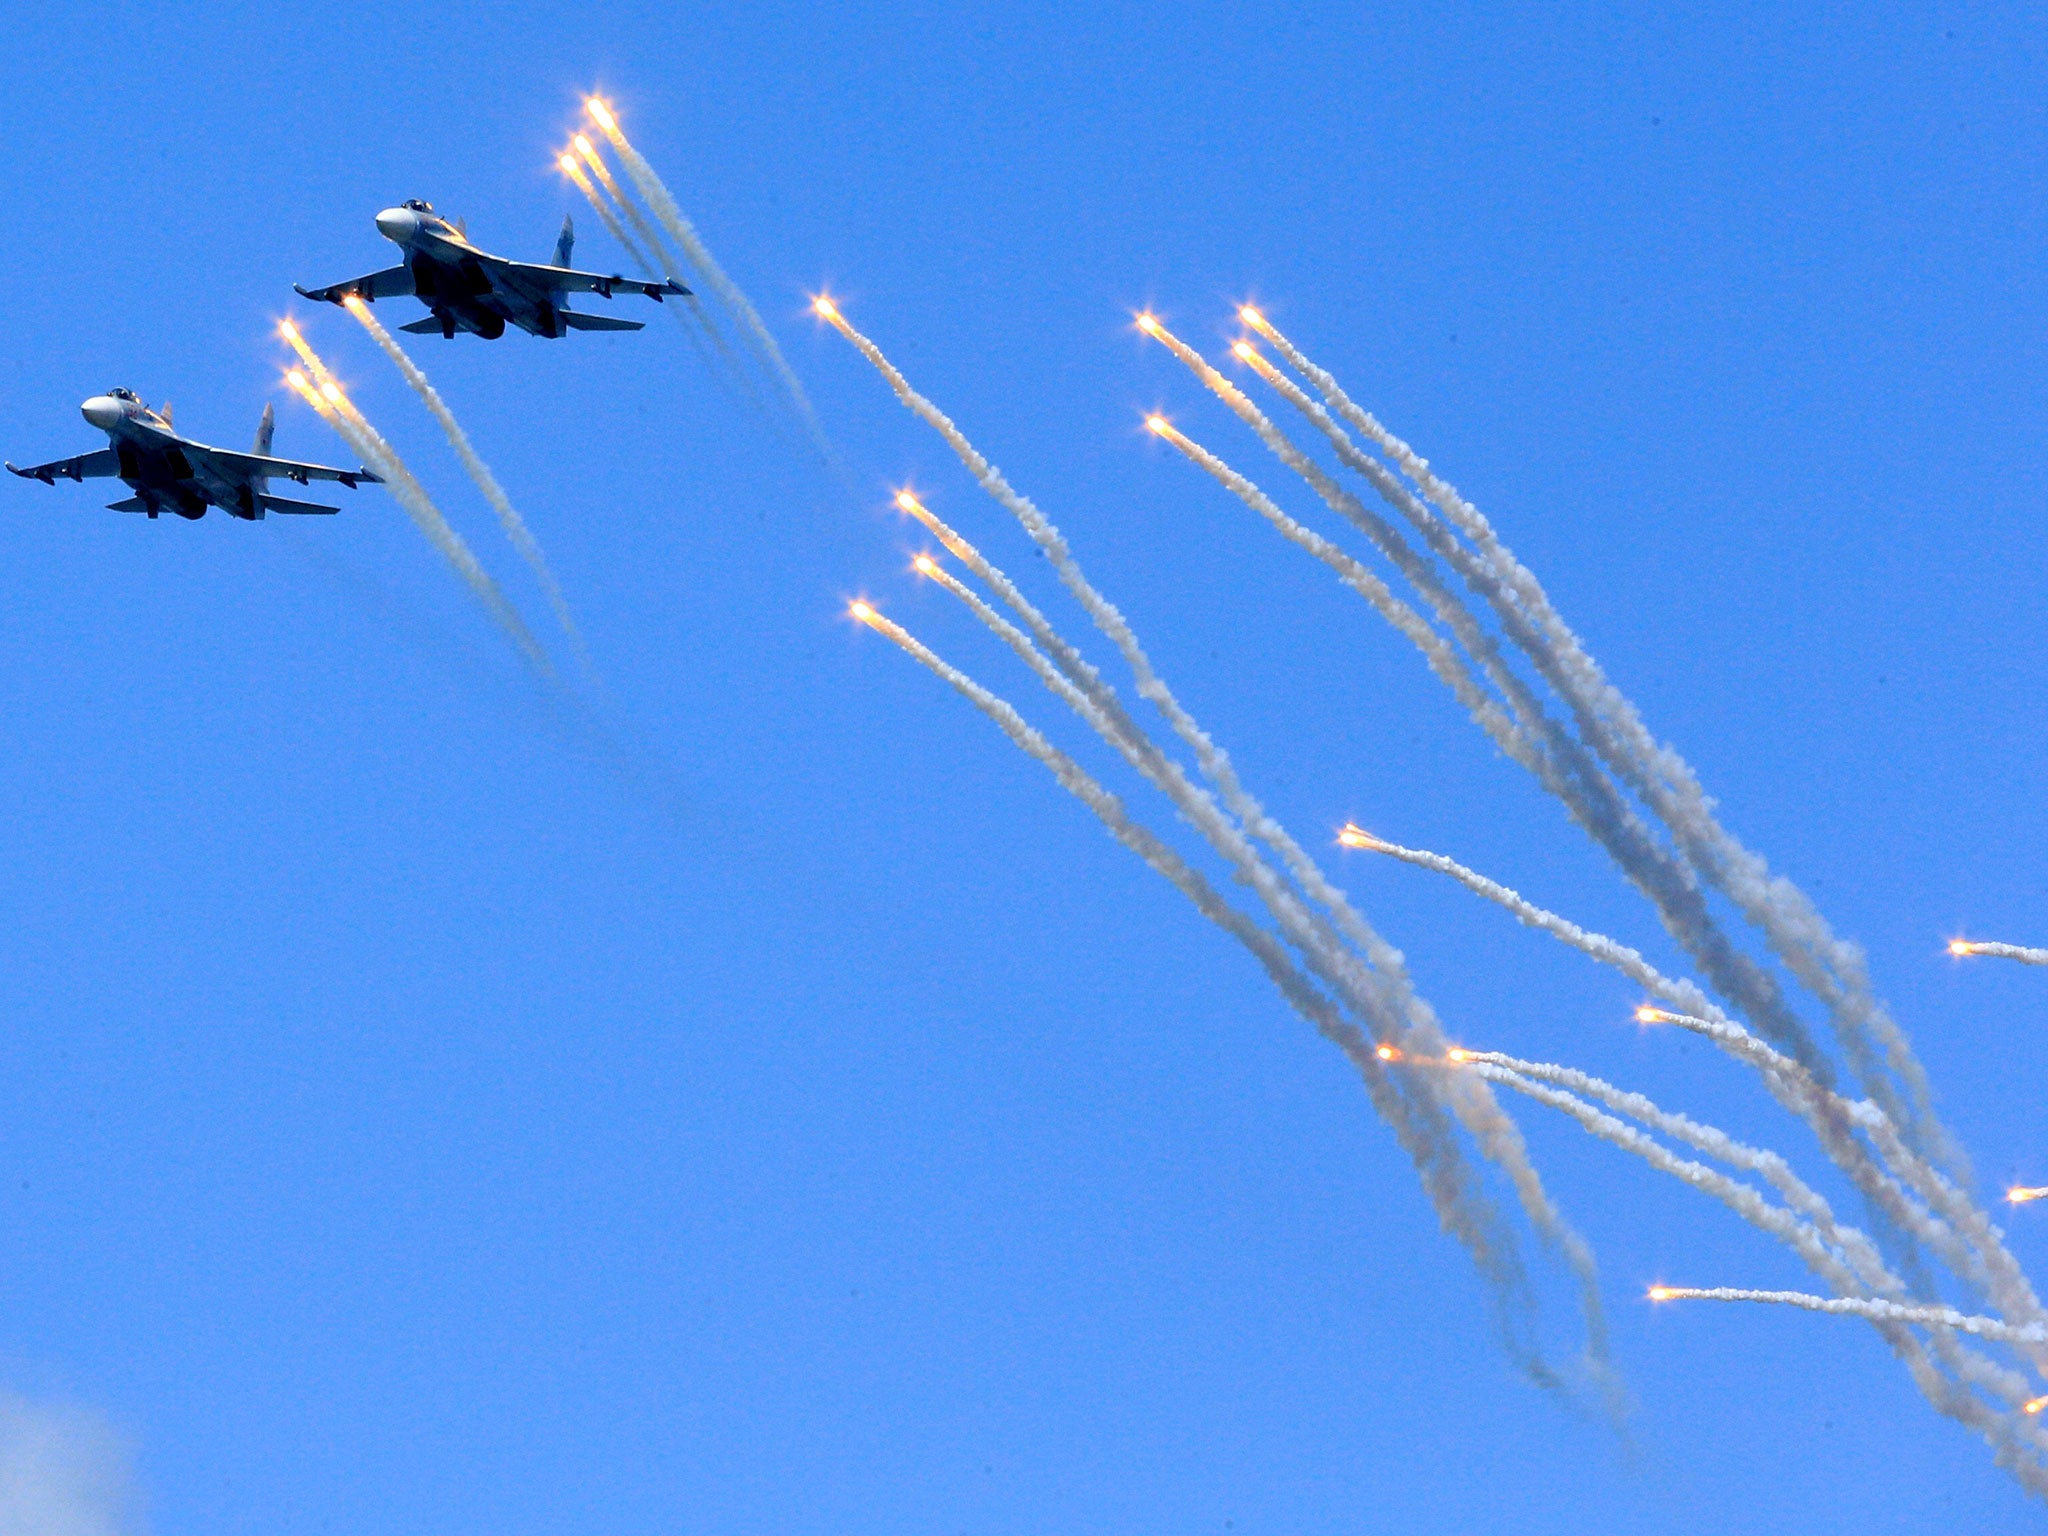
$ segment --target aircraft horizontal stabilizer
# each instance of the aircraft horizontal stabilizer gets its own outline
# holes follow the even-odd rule
[[[599,331],[629,331],[645,328],[642,322],[630,321],[566,310],[558,310],[558,319],[565,328],[572,330]]]
[[[398,329],[406,333],[423,335],[436,334],[444,334],[448,328],[441,319],[431,315],[398,327]]]
[[[125,512],[144,512],[148,510],[146,503],[139,498],[130,498],[108,504],[108,509]]]
[[[336,513],[339,508],[273,496],[265,494],[258,498],[260,506],[267,511],[285,514],[323,515]]]

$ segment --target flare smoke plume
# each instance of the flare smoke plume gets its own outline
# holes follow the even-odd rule
[[[1707,1196],[1787,1248],[1833,1293],[1656,1287],[1652,1297],[1774,1302],[1868,1322],[1936,1410],[1972,1430],[2028,1490],[2048,1498],[2048,1440],[2036,1420],[2048,1398],[2048,1311],[1971,1188],[1966,1160],[1935,1114],[1925,1071],[1873,988],[1860,950],[1835,934],[1809,899],[1722,826],[1691,767],[1656,738],[1482,514],[1253,307],[1239,316],[1309,388],[1243,339],[1231,353],[1315,430],[1351,481],[1326,471],[1225,375],[1149,313],[1138,329],[1166,347],[1325,507],[1367,540],[1386,572],[1290,512],[1246,475],[1159,414],[1148,428],[1334,575],[1411,644],[1492,742],[1547,789],[1613,862],[1697,968],[1698,977],[1665,975],[1632,946],[1580,926],[1458,862],[1346,825],[1337,842],[1445,875],[1535,930],[1622,974],[1649,996],[1637,1018],[1697,1032],[1757,1080],[1861,1199],[1871,1231],[1848,1222],[1783,1151],[1751,1144],[1574,1067],[1454,1046],[1393,950],[1300,844],[1251,796],[1230,760],[1166,684],[1121,612],[1087,579],[1065,538],[827,297],[813,306],[950,447],[980,486],[1017,520],[1117,655],[1168,733],[1149,736],[1106,678],[989,557],[907,491],[897,498],[997,601],[924,555],[914,569],[950,592],[1195,831],[1255,898],[1265,920],[1231,906],[1167,841],[1003,701],[862,601],[853,612],[965,695],[1156,870],[1249,948],[1292,1007],[1344,1050],[1416,1166],[1445,1226],[1463,1241],[1512,1313],[1524,1265],[1469,1153],[1505,1177],[1533,1231],[1571,1264],[1583,1289],[1591,1377],[1609,1389],[1593,1257],[1545,1192],[1514,1122],[1486,1089],[1505,1087]],[[2048,950],[1956,940],[1951,951],[2048,965]],[[1722,897],[1782,972],[1753,955],[1707,900]],[[1840,1063],[1806,1023],[1806,1008],[1825,1018]],[[1550,1379],[1533,1350],[1523,1358],[1538,1379]],[[2016,1205],[2044,1191],[2011,1190]]]
[[[423,373],[361,300],[350,294],[344,304],[389,357],[441,427],[464,468],[495,513],[509,541],[531,569],[587,677],[595,672],[563,593],[532,533],[448,406]]]
[[[518,613],[388,442],[372,428],[295,325],[287,320],[280,332],[303,360],[310,377],[295,370],[286,374],[286,382],[368,465],[384,477],[387,490],[454,569],[527,660],[545,678],[554,674],[545,652]]]

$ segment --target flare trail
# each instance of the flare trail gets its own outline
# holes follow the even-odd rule
[[[449,408],[427,378],[370,311],[369,306],[351,294],[344,304],[392,361],[439,424],[461,463],[497,516],[508,539],[532,571],[587,677],[595,678],[595,671],[564,595],[535,538]]]

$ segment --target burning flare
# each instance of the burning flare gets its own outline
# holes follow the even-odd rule
[[[1954,939],[1947,946],[1948,952],[1955,957],[1983,956],[2009,959],[2036,966],[2048,966],[2048,948],[2037,948],[1997,942]]]

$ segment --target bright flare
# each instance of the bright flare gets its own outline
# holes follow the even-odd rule
[[[1670,1290],[1660,1285],[1650,1287],[1647,1294],[1649,1300],[1661,1302],[1670,1298]]]
[[[1156,335],[1162,327],[1155,317],[1148,313],[1142,313],[1137,318],[1136,322],[1139,328],[1148,334]]]
[[[2022,1405],[2022,1412],[2029,1415],[2039,1415],[2048,1405],[2048,1396],[2035,1397]]]
[[[873,621],[877,616],[874,609],[864,601],[856,601],[850,605],[850,612],[853,617],[865,623]]]
[[[617,124],[616,119],[601,100],[593,96],[586,100],[585,107],[590,116],[608,133],[616,130]]]
[[[915,558],[913,564],[916,571],[922,575],[931,576],[936,574],[939,569],[936,562],[929,556],[920,554]]]
[[[1255,356],[1255,349],[1247,342],[1241,340],[1234,344],[1231,350],[1241,360],[1249,361]]]
[[[2017,1205],[2031,1202],[2048,1197],[2048,1186],[2042,1187],[2014,1187],[2008,1190],[2005,1197],[2009,1203]]]
[[[1390,1062],[1399,1059],[1400,1054],[1398,1050],[1390,1045],[1383,1044],[1376,1047],[1375,1054],[1381,1061]]]
[[[1639,1023],[1675,1022],[1678,1016],[1649,1004],[1637,1007],[1634,1016]]]
[[[827,297],[820,295],[814,300],[813,305],[814,312],[829,322],[837,322],[841,317],[835,304]]]
[[[294,390],[303,392],[308,386],[306,376],[299,370],[293,369],[288,371],[285,377],[287,382]]]
[[[2009,959],[2034,966],[2048,966],[2048,949],[1991,941],[1972,941],[1957,939],[1951,941],[1947,947],[1950,954],[1957,957],[1982,956]]]
[[[331,381],[323,381],[319,388],[321,393],[330,403],[340,406],[345,404],[345,398],[341,390]]]
[[[1347,822],[1338,834],[1339,845],[1352,849],[1383,850],[1388,846],[1385,842],[1353,823]]]
[[[1153,414],[1146,418],[1146,427],[1156,434],[1164,436],[1172,430],[1169,424],[1163,416]]]

